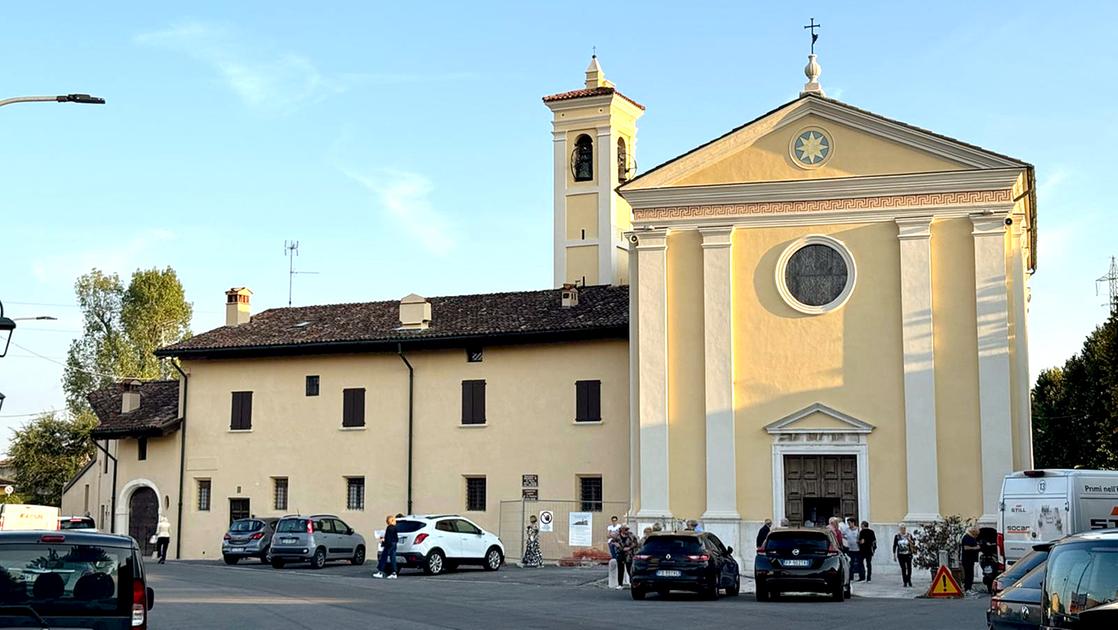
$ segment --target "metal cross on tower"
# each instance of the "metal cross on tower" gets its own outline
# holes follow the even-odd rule
[[[294,257],[298,255],[299,241],[285,241],[284,247],[285,249],[285,256],[289,257],[289,294],[288,307],[292,306],[293,279],[295,274],[318,274],[318,272],[310,271],[298,271],[294,269]]]
[[[814,23],[814,18],[811,18],[809,25],[806,25],[802,28],[811,30],[811,44],[810,53],[814,55],[814,46],[819,36],[814,29],[821,28],[821,24]]]
[[[1111,257],[1109,272],[1096,280],[1096,293],[1098,293],[1098,286],[1104,283],[1108,285],[1109,293],[1109,306],[1113,312],[1118,312],[1118,259]]]

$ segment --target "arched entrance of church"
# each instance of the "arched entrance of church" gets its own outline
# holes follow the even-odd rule
[[[143,553],[149,556],[154,551],[155,545],[150,544],[149,540],[156,530],[159,512],[158,496],[152,488],[145,486],[136,487],[129,500],[128,529],[128,534],[137,541]]]

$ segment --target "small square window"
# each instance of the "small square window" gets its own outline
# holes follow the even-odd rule
[[[466,511],[486,511],[486,477],[466,477]]]
[[[210,511],[211,497],[211,479],[199,479],[197,482],[197,507],[199,511]]]
[[[365,504],[365,481],[364,477],[346,477],[347,487],[346,510],[364,510]]]
[[[484,356],[482,347],[468,347],[466,350],[467,362],[482,362]]]
[[[319,394],[320,377],[317,375],[307,375],[305,381],[305,395],[309,397],[312,396],[318,396]]]

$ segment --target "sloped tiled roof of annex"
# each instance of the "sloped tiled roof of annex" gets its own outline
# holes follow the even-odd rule
[[[126,413],[121,412],[122,395],[128,383],[117,383],[90,393],[87,398],[100,423],[92,432],[92,437],[96,439],[163,435],[176,427],[179,421],[179,384],[177,380],[142,381],[140,388],[140,405],[136,410]]]
[[[605,86],[578,89],[546,96],[542,97],[544,102],[550,102],[568,100],[579,98],[615,94],[626,100],[642,110],[646,110],[645,106],[628,97],[613,87]]]
[[[562,308],[560,289],[437,297],[428,298],[433,313],[429,329],[400,329],[398,300],[269,309],[253,316],[249,322],[236,327],[224,326],[158,350],[158,356],[202,356],[243,354],[255,351],[271,354],[303,353],[336,347],[413,345],[416,341],[429,346],[450,345],[463,339],[538,339],[552,334],[556,338],[626,337],[628,325],[628,286],[602,286],[580,287],[578,306]]]

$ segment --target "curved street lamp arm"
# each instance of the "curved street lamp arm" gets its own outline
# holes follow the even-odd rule
[[[105,99],[85,94],[67,94],[69,95],[47,96],[25,96],[0,99],[0,106],[8,105],[16,103],[37,102],[71,102],[89,104],[105,104]]]

